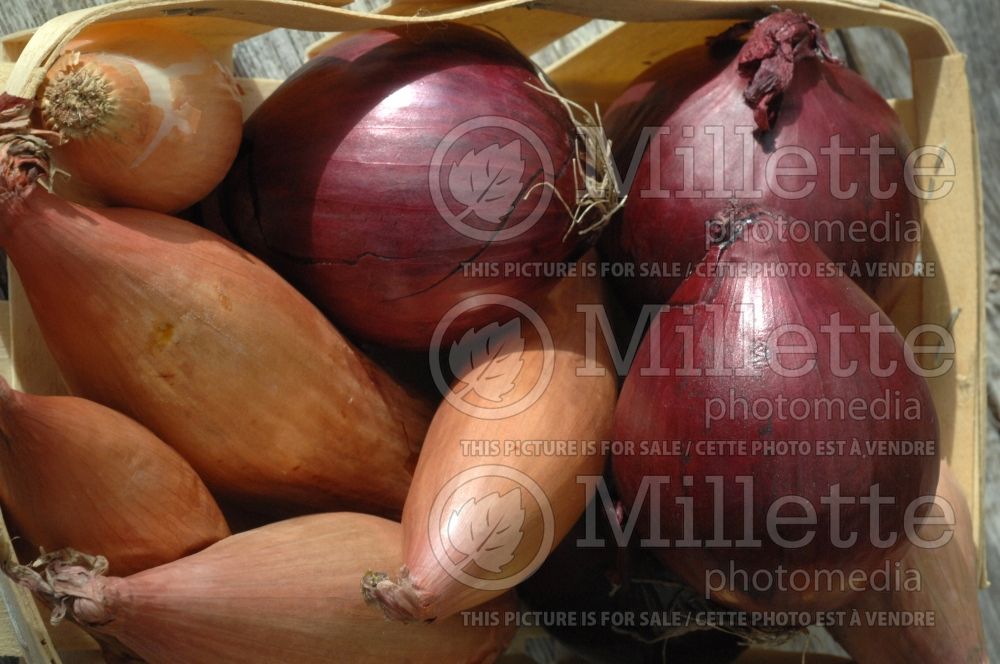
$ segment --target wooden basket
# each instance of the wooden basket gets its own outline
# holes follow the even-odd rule
[[[590,108],[596,101],[603,109],[640,71],[668,54],[699,43],[738,20],[758,18],[772,3],[737,0],[499,0],[465,6],[454,0],[400,0],[379,13],[348,11],[336,0],[123,0],[59,16],[36,30],[6,36],[0,43],[0,78],[9,94],[33,99],[44,74],[66,44],[85,26],[99,21],[149,21],[191,34],[207,45],[223,63],[231,63],[233,44],[276,27],[333,32],[351,31],[437,20],[455,21],[498,30],[523,52],[530,55],[598,17],[623,22],[546,68],[562,93]],[[963,56],[937,21],[911,9],[878,0],[785,0],[782,7],[812,14],[825,29],[871,26],[896,30],[909,48],[914,98],[891,101],[915,145],[941,146],[953,157],[957,174],[950,195],[923,203],[923,258],[936,264],[936,277],[916,280],[903,308],[889,312],[903,333],[920,323],[952,323],[956,346],[953,369],[930,383],[941,424],[941,447],[970,499],[976,540],[981,550],[981,463],[985,438],[984,301],[984,241],[978,147]],[[35,393],[59,393],[65,389],[38,330],[16,275],[12,273],[10,302],[0,307],[0,365],[14,386]],[[80,642],[63,630],[49,632],[31,596],[0,578],[0,595],[10,611],[15,634],[30,664],[64,661],[100,661],[80,658]],[[249,114],[281,81],[240,80],[246,92],[244,113]],[[0,560],[13,556],[10,541],[0,517]],[[752,653],[753,661],[785,661],[784,655]],[[980,555],[980,580],[985,585],[984,555]],[[310,49],[311,53],[340,35],[334,35]]]

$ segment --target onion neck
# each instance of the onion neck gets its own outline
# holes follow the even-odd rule
[[[94,63],[81,64],[71,59],[68,63],[58,70],[54,77],[46,84],[41,100],[40,108],[46,125],[68,139],[84,138],[99,131],[106,126],[117,110],[114,87],[100,66]]]
[[[802,59],[820,57],[834,63],[838,62],[830,50],[819,25],[808,15],[788,10],[772,14],[758,22],[740,52],[737,63],[739,74],[750,80],[744,92],[744,99],[754,112],[754,121],[759,131],[766,132],[774,126],[779,112],[782,96],[792,82],[796,63]]]
[[[428,606],[432,603],[432,598],[424,591],[416,587],[410,577],[408,567],[402,566],[397,581],[392,581],[387,573],[370,571],[362,577],[361,588],[363,597],[368,604],[378,606],[383,612],[386,619],[405,623],[422,621],[430,618],[426,615]]]
[[[14,129],[23,130],[30,126],[30,113],[35,103],[30,99],[19,97],[3,91],[0,95],[0,127],[6,131],[10,131]],[[13,127],[9,126],[11,121],[16,121],[21,120]]]
[[[0,135],[0,242],[6,243],[12,230],[12,223],[25,211],[24,203],[39,183],[47,181],[50,171],[49,144],[41,135],[31,134],[10,134]]]
[[[59,624],[66,615],[82,626],[109,632],[122,603],[125,579],[104,577],[109,566],[104,556],[91,556],[69,548],[42,556],[29,566],[20,565],[9,561],[4,564],[4,572],[18,584],[30,590],[53,608],[50,621],[54,625]]]
[[[770,216],[767,212],[757,206],[740,204],[735,202],[731,202],[719,211],[709,223],[711,230],[711,245],[716,246],[723,250],[728,248],[741,238],[747,229],[763,216]]]

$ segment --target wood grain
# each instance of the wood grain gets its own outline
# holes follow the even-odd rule
[[[9,629],[0,628],[0,660],[2,660],[3,656],[20,654],[20,647],[13,632]],[[0,625],[7,625],[10,620],[7,610],[4,604],[0,601]]]
[[[987,252],[987,306],[989,362],[988,393],[991,420],[986,448],[986,489],[983,515],[989,564],[995,575],[1000,574],[1000,361],[1000,203],[1000,130],[995,119],[1000,118],[1000,76],[995,67],[1000,58],[1000,43],[993,33],[1000,22],[1000,3],[995,0],[957,0],[946,3],[939,0],[899,0],[903,3],[938,18],[962,51],[968,55],[968,70],[979,127],[984,193]],[[840,32],[831,39],[836,50],[867,77],[887,97],[909,97],[911,90],[905,47],[894,33],[873,29],[852,29]],[[282,79],[298,67],[305,49],[323,35],[311,32],[278,30],[240,44],[236,51],[235,68],[239,75]],[[102,4],[101,0],[5,0],[0,16],[0,35],[37,26],[53,16],[90,5]],[[992,659],[1000,659],[1000,583],[980,594]],[[608,28],[610,22],[594,22],[568,35],[566,39],[534,55],[538,61],[546,65],[588,40],[595,31]],[[7,616],[0,612],[0,662],[7,655],[19,654],[5,626]],[[369,10],[383,3],[363,0],[348,6]]]
[[[982,516],[987,545],[987,565],[995,574],[1000,572],[1000,406],[1000,267],[1000,130],[996,124],[1000,114],[1000,79],[995,66],[1000,57],[1000,44],[993,33],[1000,22],[1000,3],[971,0],[944,3],[934,0],[905,0],[905,4],[935,16],[949,32],[959,47],[968,57],[968,71],[980,137],[986,233],[987,277],[987,346],[990,350],[988,361],[988,396],[991,418],[985,452],[986,487]],[[1000,584],[996,584],[981,593],[981,603],[991,659],[1000,659]],[[861,43],[872,54],[867,60],[880,71],[889,60],[889,54],[874,45]]]

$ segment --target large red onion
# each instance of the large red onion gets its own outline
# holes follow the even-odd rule
[[[683,279],[688,268],[699,261],[707,251],[705,223],[726,200],[781,210],[802,223],[801,234],[815,240],[832,260],[848,264],[848,273],[886,309],[897,299],[901,279],[880,277],[879,270],[907,269],[915,258],[919,237],[918,202],[904,184],[904,166],[911,147],[897,115],[863,78],[831,58],[819,26],[807,16],[788,11],[768,16],[753,27],[745,45],[735,39],[744,26],[738,26],[706,45],[685,50],[662,60],[637,78],[607,111],[605,123],[622,179],[636,168],[623,214],[601,239],[606,259],[634,264],[635,278],[626,278],[621,292],[635,304],[664,304]],[[859,150],[869,149],[876,136],[882,149],[892,148],[896,153],[871,160]],[[806,166],[811,159],[816,170],[804,175],[780,175],[782,169]],[[838,147],[853,150],[855,154],[836,157],[823,149]],[[668,131],[645,140],[642,131]],[[878,164],[877,178],[871,179],[870,160]],[[641,152],[638,164],[631,164],[638,145]],[[894,194],[883,198],[881,193],[894,186]]]
[[[717,601],[743,610],[824,610],[841,604],[871,581],[881,585],[884,562],[908,542],[904,529],[906,511],[919,496],[933,495],[937,474],[937,420],[925,379],[917,371],[914,358],[883,312],[847,276],[824,273],[829,261],[813,243],[792,241],[785,221],[765,213],[728,211],[724,222],[731,235],[714,247],[655,320],[625,381],[616,413],[615,438],[635,444],[614,457],[612,466],[626,507],[641,509],[638,525],[647,537],[658,533],[670,543],[653,543],[663,561],[689,583]],[[661,501],[658,509],[642,489],[646,477],[659,478],[650,491]],[[812,524],[778,522],[785,517],[808,517],[813,510]],[[908,441],[929,441],[923,449],[893,448]],[[861,501],[880,497],[895,504],[874,507]],[[857,579],[850,584],[828,575],[842,573]],[[658,448],[642,441],[664,441]],[[834,507],[830,501],[855,501]]]
[[[457,25],[434,25],[365,32],[337,42],[287,80],[248,120],[241,155],[220,191],[220,208],[236,240],[263,258],[322,308],[342,328],[364,341],[409,348],[426,348],[443,316],[459,301],[484,292],[526,299],[553,283],[553,275],[518,269],[529,263],[559,264],[583,254],[578,234],[567,236],[572,218],[567,206],[575,204],[576,130],[567,104],[548,93],[530,61],[496,36]],[[447,331],[444,341],[513,312],[493,304],[465,312]]]

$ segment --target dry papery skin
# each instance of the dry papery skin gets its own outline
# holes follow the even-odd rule
[[[347,342],[307,300],[263,263],[207,230],[165,215],[131,208],[86,208],[52,195],[36,183],[51,171],[43,142],[39,137],[4,137],[0,157],[0,240],[15,266],[47,344],[71,391],[133,417],[182,454],[211,489],[224,496],[280,506],[326,510],[350,507],[389,514],[400,512],[431,411],[422,399],[412,396]]]
[[[71,41],[47,73],[38,95],[40,123],[61,136],[54,149],[55,162],[67,177],[57,177],[54,184],[58,193],[81,202],[97,201],[114,205],[125,205],[165,212],[177,211],[200,201],[223,179],[236,155],[242,133],[241,92],[232,76],[199,41],[183,33],[143,24],[103,23],[87,27],[80,36]]]
[[[836,626],[830,628],[831,633],[858,664],[908,664],[912,662],[953,662],[957,664],[981,664],[988,661],[978,597],[978,580],[971,514],[959,484],[947,463],[943,461],[936,494],[954,508],[955,522],[952,540],[940,548],[926,549],[911,547],[902,558],[904,567],[917,569],[921,575],[921,591],[908,593],[871,592],[862,594],[846,608],[874,612],[933,612],[935,625],[931,627]],[[935,540],[945,532],[946,526],[922,526],[920,536],[927,540]]]
[[[0,378],[0,504],[17,531],[32,544],[49,551],[67,547],[103,552],[116,574],[127,575],[171,561],[197,551],[231,534],[215,501],[190,465],[146,428],[127,417],[101,405],[80,398],[36,396],[16,391]]]
[[[353,338],[382,346],[427,351],[441,321],[459,302],[478,295],[507,295],[534,306],[555,283],[554,276],[526,271],[468,278],[466,267],[530,262],[556,264],[576,261],[595,237],[580,237],[609,222],[621,199],[609,166],[611,150],[598,120],[587,110],[562,97],[526,56],[497,35],[468,25],[448,22],[351,33],[317,54],[270,95],[247,120],[239,156],[213,197],[208,223],[226,228],[235,241],[271,264]],[[509,310],[494,301],[464,311],[443,330],[443,344],[458,340],[465,332],[492,324]]]
[[[614,440],[643,441],[823,441],[834,431],[843,440],[939,441],[938,421],[926,378],[909,368],[905,342],[883,311],[847,275],[824,276],[815,267],[829,261],[815,243],[794,241],[786,231],[788,220],[771,211],[726,207],[715,220],[725,231],[655,319],[658,333],[644,337],[624,384],[615,417]],[[624,505],[638,505],[638,531],[647,538],[654,532],[675,545],[649,547],[667,566],[691,586],[703,588],[713,570],[735,569],[753,576],[758,570],[814,573],[833,569],[873,571],[908,544],[906,537],[896,536],[890,547],[878,547],[873,532],[881,539],[904,531],[907,506],[932,491],[937,481],[937,454],[827,454],[812,452],[800,454],[718,454],[694,444],[682,454],[644,454],[616,453],[611,463]],[[711,600],[742,611],[824,611],[838,609],[854,597],[852,587],[816,584],[805,590],[730,583],[711,591]],[[784,395],[810,403],[847,403],[856,398],[871,404],[888,391],[919,408],[917,417],[839,416],[835,409],[814,408],[805,416],[762,415],[730,409],[717,421],[705,416],[706,405],[727,394],[772,403]],[[785,546],[765,531],[771,504],[794,495],[814,507],[811,524],[793,536],[812,529],[818,535],[803,546]],[[749,547],[712,545],[720,528],[730,540],[738,536],[735,523],[749,524],[759,545]],[[846,532],[861,533],[848,546],[836,546],[821,537],[840,523]],[[643,484],[650,475],[675,479],[656,488],[660,504],[643,497]],[[876,491],[891,500],[875,517],[859,499]],[[780,331],[796,328],[812,345],[792,349]],[[831,321],[863,332],[832,337],[821,332]],[[797,274],[776,277],[762,266],[810,266]],[[843,509],[830,509],[832,491],[856,499]],[[733,486],[740,476],[752,478],[751,500]],[[699,547],[676,546],[683,537],[702,541]],[[711,477],[722,477],[727,489],[717,493]],[[879,376],[875,361],[896,369]],[[849,376],[835,370],[839,364],[856,368]],[[881,333],[864,334],[867,324]]]
[[[445,662],[491,662],[505,649],[513,633],[513,626],[468,627],[458,617],[429,624],[405,625],[389,622],[365,605],[358,582],[368,561],[385,567],[400,558],[402,533],[400,524],[373,516],[350,513],[334,513],[295,518],[229,537],[199,553],[128,578],[104,577],[105,560],[73,552],[60,552],[39,561],[34,568],[8,565],[6,572],[54,606],[53,621],[66,616],[100,634],[110,635],[150,664],[217,664],[221,662],[293,661],[299,664],[408,662],[434,664]],[[478,609],[484,611],[513,611],[517,607],[512,593]]]
[[[644,265],[674,264],[677,269],[666,275],[640,273],[616,279],[619,294],[636,309],[645,304],[665,304],[706,251],[705,224],[725,202],[770,208],[796,220],[833,263],[843,264],[847,273],[888,312],[905,296],[907,279],[884,275],[889,268],[915,262],[919,250],[920,208],[912,187],[906,187],[905,162],[912,147],[899,116],[862,76],[833,59],[818,23],[805,14],[781,10],[753,24],[740,23],[704,44],[680,50],[653,64],[628,85],[607,110],[604,120],[621,174],[633,174],[630,194],[620,217],[601,236],[601,247],[607,261]],[[789,179],[772,167],[789,151],[811,156],[809,174]],[[872,161],[864,155],[872,140],[893,151]],[[844,148],[844,157],[829,157],[833,143]]]
[[[583,511],[591,493],[576,479],[580,475],[600,475],[606,461],[601,449],[578,449],[576,454],[512,455],[501,449],[498,454],[468,454],[459,441],[555,440],[602,441],[610,435],[618,382],[605,340],[598,334],[593,366],[605,369],[604,376],[581,376],[576,373],[587,361],[586,324],[576,305],[604,303],[606,294],[598,277],[565,277],[537,310],[552,336],[553,349],[546,349],[527,323],[523,349],[514,343],[496,359],[495,366],[523,361],[511,389],[498,404],[468,395],[464,413],[446,400],[438,408],[424,444],[403,516],[405,558],[395,577],[390,575],[397,568],[371,567],[382,572],[366,576],[365,583],[372,598],[392,620],[413,621],[444,618],[493,598],[502,590],[477,588],[455,579],[441,563],[431,544],[431,536],[449,542],[449,531],[483,531],[485,512],[470,505],[454,521],[449,516],[467,500],[481,501],[495,494],[502,514],[490,512],[489,523],[509,523],[519,541],[498,575],[470,568],[480,578],[507,578],[525,568],[537,569],[544,557],[534,560],[545,540],[543,509],[528,489],[512,483],[502,475],[470,481],[468,495],[446,506],[439,533],[431,523],[434,503],[453,477],[492,464],[523,473],[540,488],[552,510],[553,520],[550,547],[555,547]],[[547,360],[553,362],[551,379],[545,391],[522,412],[498,420],[489,416],[496,408],[513,406],[526,397],[544,371]],[[461,386],[474,378],[462,375],[452,392],[469,394]]]

